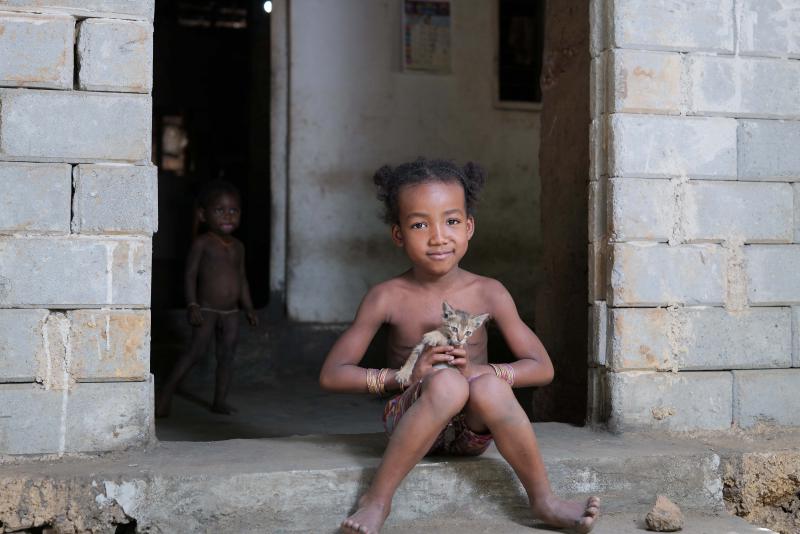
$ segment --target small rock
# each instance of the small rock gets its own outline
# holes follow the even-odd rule
[[[679,507],[673,503],[665,496],[658,495],[654,507],[648,512],[645,518],[646,526],[648,530],[660,532],[672,532],[682,530],[684,521],[683,515]]]

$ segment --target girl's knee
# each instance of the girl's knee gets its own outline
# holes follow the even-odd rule
[[[471,407],[480,410],[497,408],[501,408],[507,403],[517,402],[512,390],[508,383],[493,374],[485,374],[476,378],[469,383],[469,402]]]
[[[427,398],[438,406],[453,406],[459,410],[463,407],[467,400],[469,395],[469,386],[466,380],[461,373],[454,369],[441,369],[434,372],[425,379],[423,393]]]

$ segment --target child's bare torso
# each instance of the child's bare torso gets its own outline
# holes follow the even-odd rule
[[[442,303],[445,299],[454,307],[475,314],[489,312],[483,294],[484,278],[464,271],[463,275],[456,285],[443,294],[438,294],[428,288],[421,287],[403,275],[385,282],[386,288],[391,296],[391,309],[387,321],[389,325],[389,334],[387,346],[387,364],[394,369],[403,365],[413,348],[418,344],[425,333],[438,328],[442,323]],[[465,347],[470,361],[474,364],[487,364],[487,345],[488,339],[486,327],[482,326],[470,337]]]
[[[197,238],[206,240],[198,269],[197,293],[198,303],[203,307],[224,311],[238,308],[242,287],[242,279],[243,245],[238,239],[230,238],[230,243],[223,243],[222,239],[214,235],[205,234]]]

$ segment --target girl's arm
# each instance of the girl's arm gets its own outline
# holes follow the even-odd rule
[[[337,340],[326,357],[321,370],[319,380],[322,388],[329,391],[342,392],[367,392],[367,369],[358,366],[375,334],[383,323],[388,321],[389,297],[386,290],[379,285],[371,289],[366,295],[360,305],[353,323]],[[390,376],[393,380],[394,371]]]
[[[520,318],[515,304],[510,294],[500,282],[493,280],[487,284],[486,298],[492,310],[491,314],[500,330],[509,348],[518,361],[511,364],[514,372],[514,386],[519,387],[548,385],[553,379],[554,372],[552,363],[548,354],[542,343],[534,333]]]
[[[249,323],[254,326],[258,324],[258,318],[254,310],[248,281],[246,276],[245,261],[245,253],[244,246],[239,242],[240,252],[239,272],[241,292],[240,297],[240,302],[246,313]]]

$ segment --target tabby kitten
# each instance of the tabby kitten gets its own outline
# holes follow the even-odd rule
[[[451,345],[455,347],[461,347],[465,345],[467,340],[488,318],[489,314],[472,315],[465,311],[453,309],[447,302],[443,302],[443,324],[437,329],[424,334],[421,342],[415,346],[408,358],[396,375],[397,382],[404,386],[408,385],[414,367],[419,356],[424,350],[426,346],[440,346]],[[439,363],[432,366],[436,368],[444,368],[449,366],[444,363]]]

